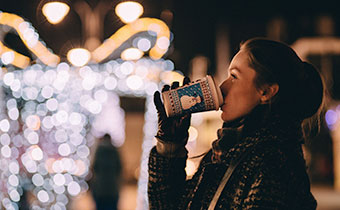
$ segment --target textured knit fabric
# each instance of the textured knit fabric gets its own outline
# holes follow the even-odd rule
[[[251,129],[246,128],[242,129],[242,133],[229,128],[220,130],[218,139],[213,145],[214,151],[210,150],[202,160],[198,169],[192,179],[186,181],[186,175],[184,170],[187,158],[165,157],[158,154],[155,147],[151,150],[149,161],[149,177],[148,192],[150,209],[162,210],[181,209],[189,209],[194,210],[207,209],[217,189],[219,184],[231,161],[236,159],[247,150],[252,151],[241,162],[235,170],[220,196],[215,209],[312,209],[316,209],[316,202],[310,191],[310,184],[306,169],[301,146],[301,135],[299,123],[283,122],[274,117],[266,123]]]
[[[239,141],[241,137],[242,133],[242,127],[232,128],[226,127],[220,128],[217,133],[218,139],[213,142],[212,145],[212,154],[211,159],[213,163],[217,163],[221,162],[221,159],[225,153],[227,151]],[[228,140],[223,141],[224,138],[227,138]]]

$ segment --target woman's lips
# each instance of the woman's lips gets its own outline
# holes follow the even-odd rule
[[[227,105],[224,103],[220,106],[221,111],[223,108],[223,106]]]

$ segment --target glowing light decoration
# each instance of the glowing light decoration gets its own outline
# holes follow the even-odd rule
[[[116,6],[115,11],[118,17],[125,23],[129,23],[134,21],[138,19],[143,13],[143,6],[137,2],[130,1],[126,1],[120,3]]]
[[[336,108],[327,110],[326,114],[325,115],[325,120],[329,129],[334,130],[338,125],[340,121],[340,106],[339,104]]]
[[[55,24],[56,24],[63,20],[63,19],[68,13],[70,8],[69,7],[67,4],[60,2],[50,2],[48,3],[47,3],[43,6],[42,11],[44,15],[50,23]]]
[[[141,51],[145,51],[144,52],[149,50],[151,46],[151,43],[149,39],[144,38],[140,38],[139,40],[138,38],[137,45],[138,49],[143,50]]]
[[[157,127],[157,116],[152,97],[154,92],[169,81],[169,77],[183,79],[182,75],[170,68],[171,61],[162,59],[155,61],[146,57],[135,62],[120,60],[110,61],[101,65],[95,64],[84,66],[77,71],[63,62],[54,68],[38,65],[33,65],[26,69],[4,73],[1,78],[3,82],[3,91],[11,94],[2,95],[2,113],[0,121],[1,132],[0,137],[2,161],[5,161],[8,167],[0,168],[2,187],[6,182],[19,193],[23,190],[23,185],[17,184],[15,176],[19,179],[27,179],[27,182],[36,188],[34,192],[40,207],[45,208],[57,205],[56,201],[52,199],[59,195],[76,196],[88,188],[84,181],[89,169],[90,147],[92,146],[94,139],[106,133],[110,133],[114,140],[113,144],[120,146],[124,143],[125,133],[124,111],[119,107],[119,95],[146,97],[146,107],[144,131],[143,156],[141,174],[139,181],[139,202],[143,209],[147,203],[146,192],[147,174],[147,156],[154,143],[154,137]],[[0,196],[9,198],[10,206],[15,206],[20,199],[15,192],[1,189]],[[21,81],[16,88],[12,88],[16,81]],[[25,95],[23,90],[29,90]],[[169,75],[165,72],[174,72]],[[18,151],[27,151],[22,154]],[[89,78],[94,79],[88,83]],[[24,169],[18,166],[23,165]],[[155,75],[164,75],[161,77]]]
[[[5,46],[0,42],[0,50],[1,60],[5,65],[12,64],[17,67],[22,68],[26,68],[29,64],[30,60],[28,57],[14,51],[10,49]],[[6,57],[6,53],[12,53],[13,55],[13,59],[10,60],[12,61],[8,63],[8,59],[6,63],[6,58],[3,58],[4,53]],[[5,63],[4,61],[5,59]]]
[[[0,25],[6,25],[11,27],[15,29],[21,39],[28,49],[38,57],[45,65],[52,66],[56,66],[60,62],[60,58],[56,55],[51,52],[41,41],[38,41],[38,35],[30,25],[28,22],[24,21],[24,19],[14,14],[2,12],[0,14]],[[20,68],[26,68],[29,64],[30,59],[28,57],[16,52],[15,51],[13,61],[10,63]],[[2,42],[0,42],[0,55],[1,55],[7,52],[14,52],[14,51],[4,46]]]
[[[339,156],[340,150],[340,123],[340,105],[338,104],[335,108],[334,106],[327,111],[325,115],[325,120],[330,130],[330,132],[332,139],[333,148],[334,176],[334,187],[336,190],[340,190],[340,154]]]
[[[93,51],[92,51],[90,56],[83,51],[82,59],[77,58],[76,66],[81,66],[86,64],[90,58],[96,63],[102,62],[106,59],[125,42],[136,34],[142,32],[148,32],[152,36],[156,37],[156,41],[153,47],[149,46],[148,40],[143,40],[138,44],[138,48],[145,52],[149,49],[149,55],[152,59],[157,60],[161,58],[167,52],[170,42],[170,31],[166,24],[161,20],[153,18],[140,18],[123,26],[110,37],[106,41]],[[60,58],[48,49],[43,42],[39,40],[39,36],[31,25],[22,18],[16,15],[2,12],[0,15],[0,25],[8,25],[16,31],[23,42],[32,53],[36,55],[43,64],[54,67],[60,63]],[[1,59],[5,65],[11,64],[22,69],[28,67],[30,60],[29,58],[8,48],[0,41],[0,53]],[[143,52],[139,52],[140,57],[143,56]],[[1,56],[5,54],[3,58]]]
[[[170,34],[169,29],[162,21],[151,18],[142,18],[126,25],[121,28],[91,54],[93,64],[85,64],[79,68],[60,61],[59,57],[55,55],[39,40],[39,36],[28,22],[15,15],[7,13],[0,13],[0,24],[9,26],[15,30],[28,48],[42,62],[29,66],[30,59],[6,47],[0,42],[0,56],[5,54],[1,61],[4,66],[12,65],[18,68],[8,68],[12,71],[2,70],[0,76],[2,84],[0,94],[1,99],[0,106],[1,110],[0,121],[0,142],[1,164],[5,167],[0,167],[0,197],[2,201],[0,208],[11,209],[17,209],[23,192],[27,188],[35,188],[31,191],[36,199],[31,206],[32,209],[66,209],[71,197],[76,196],[88,189],[85,179],[89,171],[90,148],[93,144],[95,139],[105,133],[110,133],[113,138],[112,143],[118,146],[124,144],[125,134],[124,112],[119,105],[119,96],[146,97],[146,104],[143,149],[138,190],[137,209],[147,209],[147,162],[149,151],[155,143],[154,137],[157,127],[157,115],[152,98],[154,91],[176,79],[182,80],[184,76],[180,72],[174,71],[174,66],[172,61],[160,58],[166,53]],[[144,31],[157,38],[153,48],[150,41],[145,39],[137,43],[138,49],[145,52],[149,50],[150,59],[145,57],[134,61],[125,61],[121,59],[113,60],[100,64],[95,62],[102,62],[123,43],[136,34]]]
[[[140,59],[143,55],[144,53],[140,50],[136,48],[129,48],[125,50],[124,50],[121,55],[121,58],[124,60],[136,60]]]
[[[150,49],[149,54],[150,57],[155,60],[160,59],[168,50],[164,47],[170,43],[165,40],[170,40],[170,33],[169,29],[166,24],[162,21],[158,19],[152,18],[141,18],[137,20],[122,27],[110,37],[101,45],[96,49],[92,52],[92,56],[95,62],[100,62],[105,59],[115,50],[131,37],[135,34],[144,31],[149,32],[153,36],[157,37],[155,45]]]
[[[1,60],[3,64],[7,65],[13,62],[14,60],[14,53],[13,51],[10,51],[3,53],[1,57]]]
[[[67,57],[70,62],[75,66],[79,66],[77,67],[83,66],[89,62],[91,54],[90,53],[88,50],[81,48],[74,48],[76,49],[72,49],[67,53]]]

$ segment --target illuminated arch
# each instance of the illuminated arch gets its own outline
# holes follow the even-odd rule
[[[104,61],[107,58],[126,41],[134,35],[141,32],[148,32],[153,33],[157,36],[155,45],[150,49],[149,54],[150,57],[155,60],[159,59],[167,52],[170,42],[170,31],[166,24],[162,21],[154,18],[142,18],[123,26],[96,49],[92,53],[92,60],[97,63]],[[35,33],[33,27],[22,18],[14,14],[6,13],[0,13],[0,25],[7,25],[13,28],[17,33],[27,48],[41,60],[46,65],[51,66],[55,66],[60,63],[60,58],[49,50],[39,39],[39,35]],[[8,48],[0,41],[0,56],[4,53],[9,52],[13,52],[14,58],[11,64],[22,69],[28,67],[30,60],[28,57]]]
[[[111,53],[122,45],[126,41],[130,38],[137,33],[145,31],[149,31],[157,34],[157,39],[155,45],[150,49],[149,54],[150,57],[155,60],[159,59],[167,52],[169,44],[170,34],[169,28],[167,26],[164,22],[158,19],[152,18],[142,18],[137,20],[122,27],[110,37],[101,45],[96,49],[92,53],[92,59],[96,62],[100,62],[107,58]]]
[[[3,12],[0,15],[0,24],[9,26],[15,29],[15,30],[27,48],[41,60],[45,65],[52,66],[56,66],[60,62],[60,58],[45,47],[43,43],[39,41],[38,34],[35,33],[33,27],[27,22],[22,18],[17,15]],[[6,47],[4,45],[0,40],[0,55],[6,52],[11,51],[15,52],[14,57],[12,64],[20,68],[26,68],[29,64],[29,58]],[[26,36],[27,31],[30,33]]]

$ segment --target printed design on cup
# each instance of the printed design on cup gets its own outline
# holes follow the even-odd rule
[[[183,95],[180,99],[183,110],[185,110],[189,109],[194,106],[198,103],[201,103],[202,101],[201,96],[196,96],[196,92],[194,95],[194,96]]]
[[[169,100],[170,100],[173,112],[174,113],[180,113],[182,112],[179,99],[177,91],[170,91],[169,96]]]
[[[210,86],[209,85],[208,80],[203,80],[205,81],[200,82],[202,89],[202,91],[203,95],[206,108],[206,110],[211,110],[215,109],[215,102],[212,95],[212,91]]]
[[[175,91],[170,91],[169,96],[172,105],[172,109],[175,114],[188,113],[188,112],[192,113],[197,112],[204,110],[210,110],[215,108],[214,103],[212,99],[211,89],[210,88],[208,82],[205,80],[198,83],[190,85],[184,88],[178,89]]]

